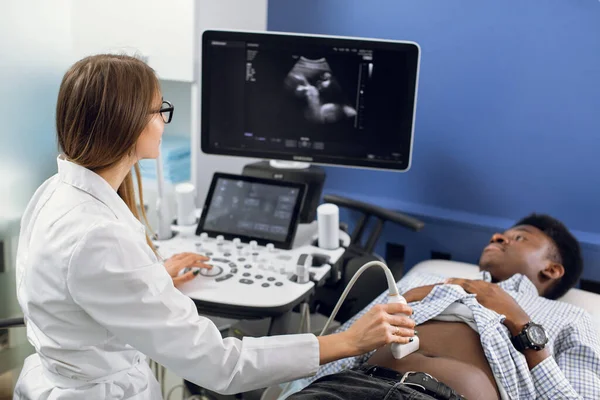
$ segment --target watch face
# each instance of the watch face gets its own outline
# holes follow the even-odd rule
[[[547,340],[547,336],[544,330],[541,326],[537,325],[532,325],[527,329],[527,334],[529,338],[534,345],[542,345],[546,344]]]

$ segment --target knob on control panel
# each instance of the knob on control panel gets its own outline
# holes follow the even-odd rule
[[[219,266],[213,266],[212,268],[208,269],[204,268],[200,269],[200,275],[211,277],[219,275],[224,270]]]
[[[217,238],[217,245],[222,245],[224,241],[224,236],[222,235],[218,235]]]
[[[258,246],[258,245],[257,241],[253,240],[251,241],[250,242],[250,246],[252,250],[256,250]]]
[[[308,282],[310,277],[308,268],[312,265],[312,256],[308,254],[301,254],[298,259],[296,267],[297,281],[298,283],[303,284]]]

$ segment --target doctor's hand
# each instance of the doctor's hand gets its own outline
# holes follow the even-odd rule
[[[320,364],[347,357],[361,355],[391,343],[407,343],[413,339],[415,323],[412,319],[404,315],[394,315],[399,314],[412,315],[412,310],[410,306],[398,303],[377,304],[345,331],[339,333],[318,337],[320,344]]]
[[[175,287],[178,287],[184,283],[193,279],[199,273],[199,269],[192,270],[180,276],[177,275],[182,269],[195,267],[196,268],[212,268],[212,266],[204,263],[204,262],[210,259],[195,253],[179,253],[166,260],[164,264],[167,271],[172,278]]]

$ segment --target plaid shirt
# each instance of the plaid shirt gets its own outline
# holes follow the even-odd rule
[[[547,347],[552,355],[529,371],[525,357],[512,346],[508,329],[502,323],[504,316],[482,306],[475,300],[475,295],[466,293],[459,285],[438,285],[420,302],[411,303],[416,324],[421,324],[439,315],[453,302],[459,301],[467,305],[472,312],[479,331],[481,343],[488,361],[497,381],[504,388],[510,399],[600,399],[600,341],[590,315],[582,309],[563,302],[549,300],[539,296],[535,285],[523,275],[518,274],[498,284],[514,298],[535,322],[543,325],[549,337]],[[401,294],[413,288],[441,282],[446,278],[436,274],[413,272],[397,283]],[[327,375],[360,365],[373,354],[369,354],[337,361],[322,366],[310,382]],[[386,291],[359,313],[340,327],[338,331],[345,330],[375,304],[388,302]],[[489,281],[489,274],[483,271],[480,278]]]

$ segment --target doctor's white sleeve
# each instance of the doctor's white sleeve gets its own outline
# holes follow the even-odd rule
[[[311,334],[276,336],[259,338],[223,338],[211,320],[198,315],[194,302],[175,288],[163,265],[154,259],[143,235],[136,236],[116,222],[102,222],[92,226],[80,240],[72,256],[67,273],[67,284],[73,300],[95,320],[123,341],[169,369],[179,376],[200,386],[224,394],[237,393],[313,375],[319,367],[319,345],[316,337]]]

